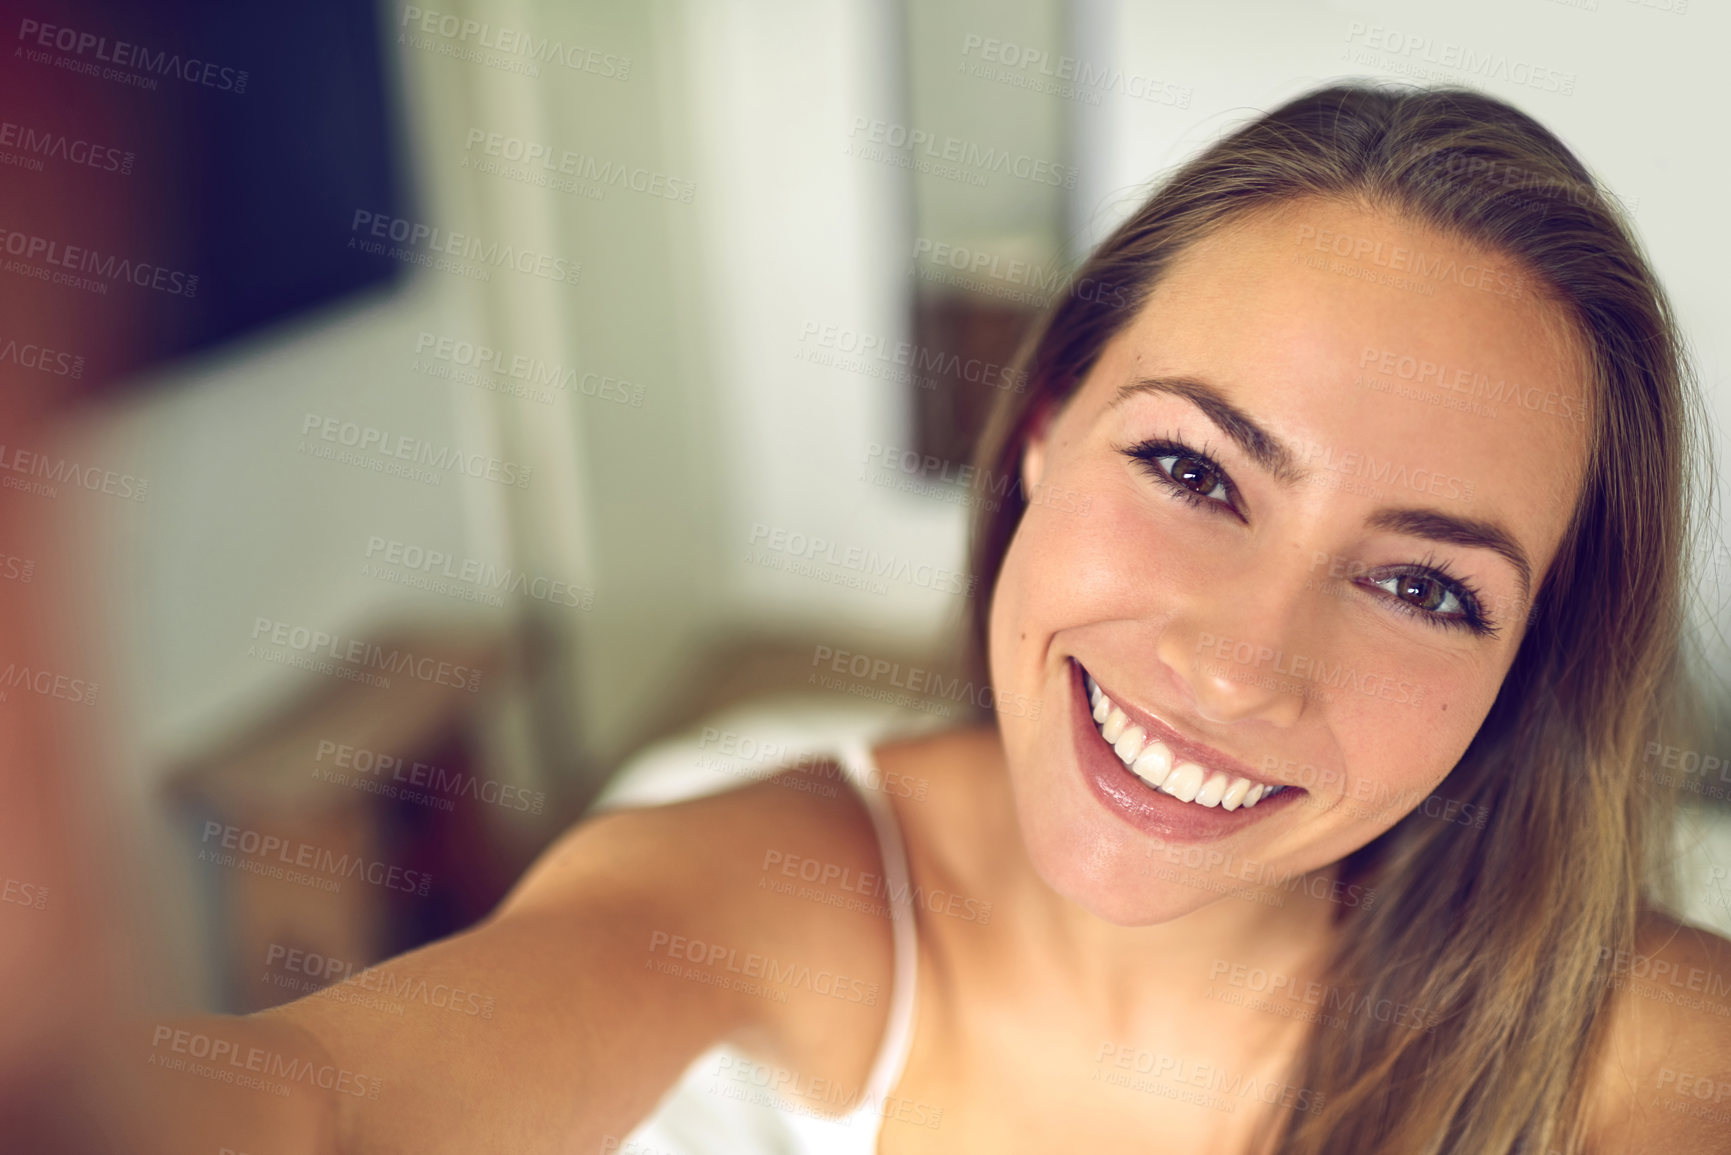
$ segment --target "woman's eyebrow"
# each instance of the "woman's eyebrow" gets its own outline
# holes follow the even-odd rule
[[[1495,522],[1458,516],[1431,509],[1415,508],[1383,508],[1373,513],[1367,521],[1369,527],[1464,547],[1490,550],[1507,560],[1516,571],[1522,585],[1522,602],[1528,601],[1531,593],[1531,566],[1526,555],[1510,533]]]
[[[1183,397],[1203,412],[1242,451],[1277,480],[1291,485],[1311,476],[1311,471],[1299,465],[1300,456],[1231,403],[1216,386],[1194,377],[1141,377],[1121,386],[1108,408],[1113,408],[1142,392]],[[1511,533],[1495,522],[1458,516],[1431,508],[1379,509],[1367,522],[1371,527],[1462,547],[1488,549],[1502,557],[1515,569],[1521,582],[1523,601],[1531,594],[1531,563]]]
[[[1310,472],[1298,466],[1298,456],[1284,443],[1264,429],[1230,401],[1213,385],[1192,377],[1142,377],[1122,386],[1108,408],[1113,408],[1141,392],[1179,396],[1191,402],[1249,457],[1276,480],[1289,485],[1304,479]]]

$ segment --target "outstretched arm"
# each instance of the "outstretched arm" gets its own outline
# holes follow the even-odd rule
[[[788,897],[762,885],[766,856],[800,852],[865,871],[877,869],[875,842],[856,798],[829,798],[761,784],[696,801],[604,816],[574,828],[543,855],[494,914],[467,931],[410,952],[312,996],[248,1017],[210,1016],[144,1024],[127,1039],[122,1057],[145,1089],[134,1103],[150,1133],[175,1137],[162,1150],[298,1155],[601,1151],[625,1137],[698,1054],[724,1040],[786,1067],[861,1078],[883,1030],[888,997],[850,1001],[795,988],[766,999],[761,982],[739,982],[759,958],[757,978],[774,984],[774,967],[843,971],[886,993],[892,964],[888,922]]]

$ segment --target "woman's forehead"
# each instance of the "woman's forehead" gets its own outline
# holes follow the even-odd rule
[[[1103,349],[1102,364],[1116,362],[1120,371],[1187,370],[1233,376],[1244,389],[1275,391],[1308,384],[1366,402],[1371,399],[1343,387],[1391,370],[1422,391],[1410,399],[1422,406],[1447,393],[1491,398],[1499,420],[1533,408],[1519,403],[1535,390],[1586,403],[1590,383],[1580,340],[1563,311],[1508,257],[1489,253],[1400,217],[1331,202],[1307,202],[1240,220],[1181,251],[1132,321]],[[1328,246],[1362,253],[1358,258],[1336,258],[1314,252],[1317,237]],[[1431,403],[1437,414],[1473,411]]]

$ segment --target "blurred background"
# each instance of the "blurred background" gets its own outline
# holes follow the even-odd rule
[[[631,758],[697,760],[721,782],[758,772],[838,729],[952,724],[981,704],[960,663],[968,450],[1028,321],[1161,173],[1235,125],[1317,84],[1346,76],[1473,85],[1513,102],[1562,135],[1625,204],[1678,308],[1717,427],[1726,419],[1730,238],[1719,203],[1731,170],[1718,140],[1727,9],[1695,0],[1473,0],[1455,3],[809,0],[431,0],[427,6],[311,0],[288,9],[185,0],[8,4],[11,40],[0,113],[5,510],[9,637],[36,681],[9,689],[19,799],[39,789],[50,837],[0,848],[0,872],[20,884],[126,866],[101,893],[164,946],[152,978],[186,1004],[233,1011],[270,1005],[482,916],[527,863]],[[1731,933],[1730,731],[1654,737],[1649,769],[1684,781],[1687,915]],[[1703,668],[1724,675],[1730,553],[1716,527],[1704,546],[1694,639]],[[34,770],[63,763],[84,778],[25,787]],[[82,838],[112,857],[60,862]]]

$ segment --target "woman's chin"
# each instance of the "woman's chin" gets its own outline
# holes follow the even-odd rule
[[[1025,849],[1037,874],[1052,892],[1108,923],[1125,927],[1155,925],[1178,919],[1228,896],[1217,878],[1209,889],[1204,878],[1187,884],[1183,866],[1173,866],[1137,838],[1104,836],[1082,824],[1052,820],[1053,810],[1042,808],[1042,815],[1024,818]]]

